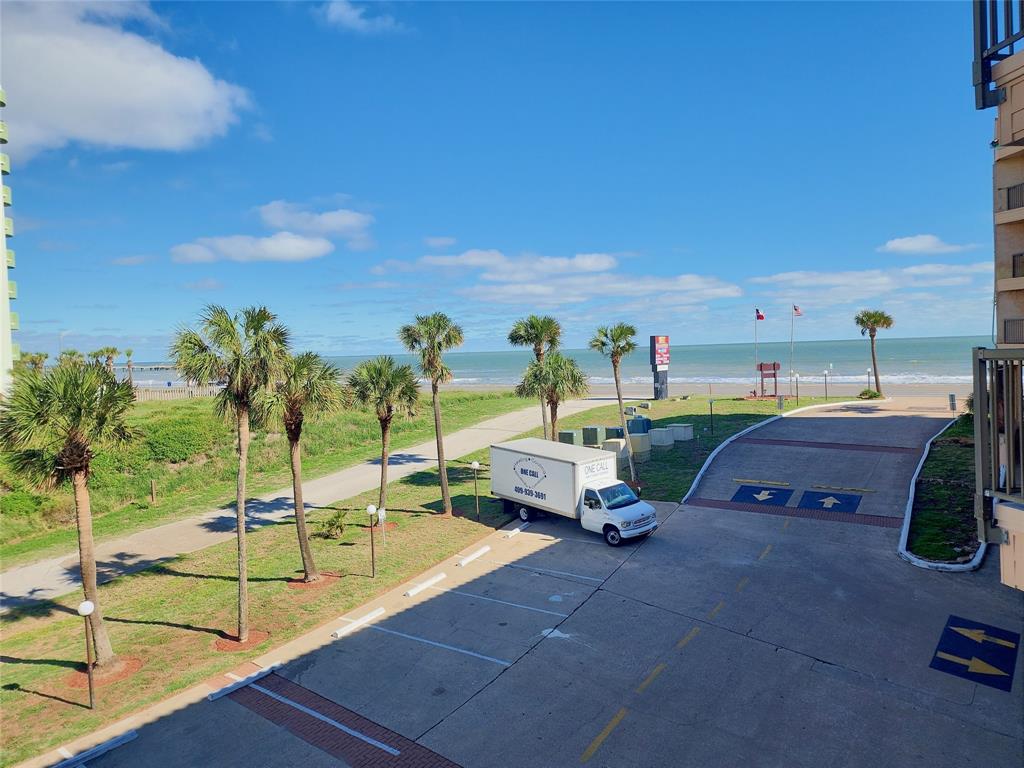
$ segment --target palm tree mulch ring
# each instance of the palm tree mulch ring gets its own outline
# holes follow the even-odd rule
[[[93,680],[96,687],[105,686],[126,679],[140,670],[144,663],[142,659],[137,657],[119,657],[109,665],[93,667]],[[65,686],[75,689],[88,689],[88,675],[83,665],[82,670],[76,670],[66,675],[63,682]]]
[[[342,578],[343,574],[332,572],[321,572],[319,581],[309,582],[304,581],[303,577],[299,577],[288,579],[286,583],[288,588],[302,590],[312,590],[324,588],[336,583]]]
[[[378,523],[376,527],[378,531],[382,528],[386,531],[394,530],[399,527],[399,523],[390,521],[386,521],[382,524]]]
[[[261,644],[270,637],[270,633],[265,631],[253,629],[249,631],[249,638],[244,642],[240,642],[232,635],[225,635],[219,638],[213,643],[216,650],[224,652],[231,652],[247,650],[251,649]]]

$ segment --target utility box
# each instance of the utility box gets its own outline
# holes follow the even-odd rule
[[[1007,539],[1005,543],[1000,544],[1000,579],[1003,584],[1024,591],[1024,507],[1018,504],[997,500],[993,506],[993,520],[1006,534]]]
[[[625,435],[621,426],[615,426],[611,427],[606,427],[606,440],[615,439],[624,439]]]
[[[560,430],[558,433],[558,442],[571,445],[581,445],[582,443],[581,437],[578,431],[574,430]]]
[[[636,417],[627,421],[627,429],[630,434],[645,434],[650,431],[652,422],[648,417]]]
[[[671,424],[666,427],[672,431],[673,439],[676,442],[687,441],[692,440],[694,436],[692,424]]]
[[[653,448],[669,448],[674,444],[674,440],[671,429],[666,428],[654,428],[649,431],[650,442]]]
[[[583,444],[589,446],[600,446],[606,438],[606,431],[604,426],[587,426],[582,429]]]

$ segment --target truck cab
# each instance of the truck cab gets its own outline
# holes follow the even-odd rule
[[[623,540],[648,535],[658,528],[658,521],[654,508],[649,504],[640,500],[629,486],[617,479],[585,484],[579,503],[579,516],[581,527],[587,530],[602,534],[609,546],[618,546]]]

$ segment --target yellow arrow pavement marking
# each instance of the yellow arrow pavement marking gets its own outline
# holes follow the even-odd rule
[[[733,482],[740,484],[761,485],[759,486],[767,485],[785,487],[791,486],[789,482],[779,481],[733,478]]]
[[[978,643],[987,641],[1009,648],[1016,648],[1016,644],[1013,642],[987,635],[983,629],[970,629],[959,627],[950,627],[951,630],[971,639]]]
[[[585,763],[590,760],[600,747],[605,740],[618,725],[628,712],[625,708],[621,708],[605,727],[591,743],[581,756],[580,762]]]
[[[963,658],[940,651],[936,653],[936,657],[948,661],[966,666],[968,672],[981,674],[1007,676],[1007,673],[975,657],[968,659]]]

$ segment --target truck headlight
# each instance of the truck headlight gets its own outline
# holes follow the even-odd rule
[[[632,527],[633,523],[632,521],[623,521],[621,525],[622,528],[628,528]]]

